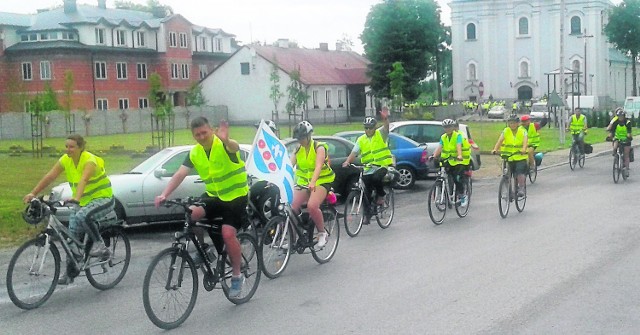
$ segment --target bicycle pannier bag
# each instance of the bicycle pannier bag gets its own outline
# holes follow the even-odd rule
[[[589,144],[585,143],[584,146],[584,150],[586,154],[591,154],[593,151],[593,146]]]

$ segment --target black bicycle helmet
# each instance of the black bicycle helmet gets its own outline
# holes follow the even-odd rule
[[[372,128],[376,126],[377,122],[375,118],[373,117],[366,117],[363,122],[364,127],[367,127]]]
[[[298,140],[300,140],[310,136],[313,131],[313,126],[307,121],[302,121],[294,128],[293,133],[293,137]]]
[[[33,198],[25,209],[22,214],[24,221],[32,225],[38,225],[44,219],[45,215],[45,207],[38,198]]]
[[[621,107],[617,108],[615,112],[616,116],[626,116],[625,112],[624,112],[623,108],[619,108]]]

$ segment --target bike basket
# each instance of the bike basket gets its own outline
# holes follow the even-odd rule
[[[593,146],[589,144],[585,143],[584,144],[584,150],[586,154],[591,154],[593,151]]]

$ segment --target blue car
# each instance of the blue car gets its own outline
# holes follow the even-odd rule
[[[406,189],[410,188],[414,185],[416,180],[422,179],[426,179],[429,171],[427,164],[428,153],[426,145],[422,145],[404,136],[390,132],[388,143],[391,152],[395,160],[396,168],[400,174],[400,178],[396,181],[395,188]],[[358,137],[364,134],[364,131],[346,131],[337,133],[335,135],[346,139],[355,143]]]

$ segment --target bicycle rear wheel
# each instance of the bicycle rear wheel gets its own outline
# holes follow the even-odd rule
[[[364,217],[364,199],[360,196],[362,192],[358,189],[350,192],[346,199],[344,211],[344,224],[347,234],[351,237],[357,236],[362,228]]]
[[[123,278],[129,266],[131,255],[130,241],[121,227],[110,227],[101,232],[102,237],[106,246],[111,250],[111,257],[106,262],[99,262],[102,264],[89,267],[85,271],[88,281],[96,288],[102,290],[110,289],[116,286]]]
[[[573,145],[570,150],[569,161],[569,165],[571,170],[574,170],[576,166],[577,162],[577,156],[576,152],[575,145]]]
[[[534,162],[534,166],[531,170],[530,168],[529,171],[528,176],[531,184],[534,184],[537,179],[538,169],[537,163],[536,165]]]
[[[580,168],[584,168],[585,163],[586,159],[586,155],[584,154],[580,154],[579,158],[578,159],[578,164]]]
[[[319,249],[315,247],[311,248],[311,252],[314,259],[321,264],[327,263],[335,255],[339,241],[340,234],[339,225],[335,209],[331,207],[322,209],[325,230],[328,234],[327,238],[327,242],[323,248]]]
[[[41,236],[24,243],[15,253],[11,259],[8,267],[6,281],[8,294],[12,302],[18,307],[27,310],[37,308],[47,301],[54,291],[57,284],[60,272],[60,265],[61,261],[60,254],[56,246],[52,243],[45,245],[45,237]],[[53,259],[47,258],[49,250]]]
[[[292,244],[291,229],[287,229],[287,217],[275,216],[269,220],[265,227],[261,242],[259,245],[261,249],[259,256],[262,257],[262,271],[269,279],[274,279],[280,276],[287,266],[291,253]]]
[[[501,180],[499,186],[498,200],[499,210],[500,214],[502,218],[506,218],[508,214],[511,200],[511,185],[510,181],[511,179],[505,176]]]
[[[176,247],[171,247],[160,252],[151,262],[146,273],[143,284],[143,302],[145,311],[150,320],[157,326],[163,329],[173,329],[182,324],[189,316],[195,305],[198,293],[198,279],[197,270],[191,258],[187,252]]]
[[[463,195],[466,195],[467,200],[465,206],[461,206],[461,205],[457,200],[456,203],[455,208],[457,215],[461,218],[463,218],[467,216],[469,209],[471,200],[471,196],[470,192],[471,186],[470,178],[465,178],[465,182],[463,184],[464,189],[463,191]]]
[[[388,186],[384,186],[385,196],[385,201],[384,205],[378,207],[378,213],[376,217],[378,224],[383,230],[389,227],[393,219],[394,215],[394,192],[392,187]]]
[[[226,267],[221,283],[222,288],[225,295],[229,301],[237,305],[242,304],[250,300],[257,290],[261,276],[261,260],[258,251],[258,244],[253,236],[247,233],[239,233],[237,237],[241,247],[242,254],[241,267],[240,269],[243,281],[241,293],[236,297],[229,296],[229,290],[231,286],[232,270],[230,262],[226,258],[224,263]],[[228,258],[228,254],[224,257]]]
[[[613,179],[614,183],[618,183],[618,182],[620,178],[621,171],[620,166],[620,159],[618,154],[615,158],[614,156],[613,167]]]
[[[524,209],[526,204],[527,198],[527,196],[526,183],[524,183],[523,190],[524,195],[522,196],[515,195],[515,202],[516,208],[518,212],[522,212]],[[515,185],[517,185],[517,181],[515,180],[514,179]]]
[[[437,179],[429,192],[428,199],[428,212],[431,219],[434,224],[439,225],[442,223],[446,215],[447,205],[447,200],[448,202],[446,191],[444,187],[444,183],[442,179]]]

